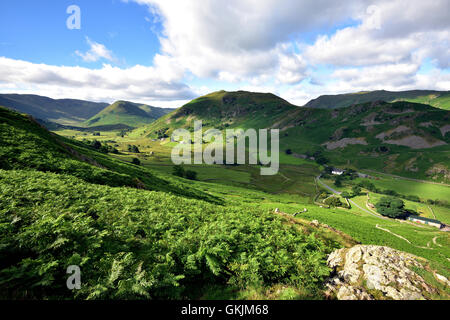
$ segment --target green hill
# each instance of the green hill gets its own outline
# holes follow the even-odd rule
[[[0,299],[324,299],[325,281],[333,271],[326,264],[328,255],[338,248],[353,246],[358,241],[368,244],[387,245],[428,259],[434,269],[421,270],[433,288],[435,295],[444,296],[445,288],[434,280],[432,270],[448,276],[447,241],[439,231],[383,220],[384,226],[414,241],[410,243],[376,228],[381,219],[359,212],[340,209],[326,209],[291,194],[266,193],[255,189],[186,180],[130,163],[108,154],[101,153],[83,143],[50,133],[31,117],[0,107]],[[198,107],[188,114],[216,125],[219,119],[232,118],[230,126],[247,125],[273,126],[282,129],[282,140],[296,150],[319,146],[326,156],[336,153],[334,161],[358,158],[356,150],[328,149],[322,141],[334,142],[361,134],[369,141],[376,141],[371,130],[378,134],[401,125],[409,125],[427,139],[438,138],[437,128],[449,122],[449,112],[414,103],[371,103],[335,110],[302,108],[283,104],[279,107],[273,96],[261,96],[264,107],[253,104],[256,98],[241,96],[234,111],[225,93],[215,107],[222,108],[225,116]],[[81,290],[67,290],[67,266],[78,265],[82,273]],[[400,139],[406,131],[398,130],[384,134],[390,139]],[[263,111],[283,109],[273,118]],[[446,145],[433,148],[433,155],[445,150]],[[417,155],[424,150],[410,149]],[[253,101],[251,105],[245,105],[243,101]],[[282,212],[274,213],[274,208],[280,208]],[[164,118],[169,119],[178,110]],[[172,124],[181,125],[180,119]],[[300,212],[295,219],[291,214]],[[262,111],[260,116],[252,110]]]
[[[270,93],[256,93],[244,91],[231,92],[219,91],[195,99],[167,115],[159,119],[146,128],[138,129],[137,132],[151,132],[149,136],[154,137],[158,132],[165,131],[166,134],[170,134],[174,129],[182,127],[186,128],[193,127],[195,120],[203,120],[203,127],[214,127],[220,129],[231,127],[256,128],[264,128],[270,126],[274,121],[287,112],[298,108],[283,99]]]
[[[280,139],[281,153],[290,149],[291,157],[311,158],[324,158],[334,165],[346,165],[361,169],[370,169],[422,179],[431,179],[442,182],[450,182],[449,150],[450,140],[450,112],[424,104],[401,101],[390,103],[380,101],[370,102],[334,109],[303,107],[297,107],[271,94],[260,94],[241,91],[235,92],[219,91],[196,99],[149,125],[136,130],[130,136],[169,137],[175,128],[192,128],[195,120],[202,120],[204,128],[213,127],[222,130],[229,128],[277,128],[281,130]],[[283,161],[289,161],[283,154]]]
[[[89,127],[96,126],[115,125],[120,124],[135,127],[152,122],[170,112],[174,110],[172,109],[159,108],[141,104],[139,104],[126,101],[117,101],[104,109],[83,123]]]
[[[215,201],[210,196],[192,188],[188,188],[182,183],[171,177],[162,177],[158,174],[139,166],[136,166],[116,160],[89,147],[82,143],[50,133],[30,116],[20,114],[0,106],[0,161],[0,169],[11,170],[33,170],[71,175],[90,183],[94,183],[116,187],[122,186],[152,190],[158,190],[190,197]]]
[[[448,110],[450,110],[450,91],[415,90],[409,91],[393,92],[382,90],[379,91],[363,92],[335,95],[324,95],[312,100],[305,105],[304,107],[332,109],[346,107],[351,105],[382,100],[387,102],[402,101],[406,101],[427,104],[437,108]]]
[[[0,94],[0,105],[7,107],[7,108],[31,115],[36,118],[54,122],[64,125],[77,125],[93,116],[105,108],[109,104],[105,103],[99,103],[87,101],[71,99],[52,99],[47,97],[35,95],[5,94]]]
[[[116,160],[72,140],[63,138],[49,132],[28,116],[0,108],[0,299],[200,299],[206,294],[238,298],[251,297],[256,291],[264,295],[280,288],[299,298],[323,298],[322,283],[331,270],[326,265],[326,255],[343,245],[342,236],[307,226],[299,227],[273,212],[241,203],[221,205],[223,201],[197,189],[194,184],[169,175],[156,174],[145,168]],[[67,267],[71,265],[78,265],[82,271],[82,286],[80,290],[67,290]]]

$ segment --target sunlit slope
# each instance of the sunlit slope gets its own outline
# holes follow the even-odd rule
[[[281,153],[289,152],[289,157],[298,157],[311,159],[324,158],[332,165],[345,166],[375,170],[423,179],[431,179],[438,182],[450,182],[450,172],[449,146],[450,140],[450,111],[423,104],[401,101],[391,103],[380,101],[369,102],[336,109],[328,109],[301,107],[294,106],[271,94],[259,94],[240,91],[236,92],[219,91],[196,99],[149,125],[138,129],[131,134],[131,137],[168,138],[176,128],[189,128],[192,133],[195,120],[201,120],[205,128],[213,127],[220,130],[237,127],[258,129],[269,128],[280,129],[280,139]],[[286,161],[284,154],[281,160]]]
[[[409,91],[393,92],[382,90],[377,91],[364,92],[334,95],[324,95],[312,100],[305,105],[305,107],[330,109],[346,107],[350,106],[350,105],[376,101],[380,100],[389,102],[400,101],[406,101],[427,104],[440,109],[450,110],[450,91],[415,90]]]
[[[195,120],[201,120],[204,127],[212,127],[220,129],[239,127],[246,128],[266,128],[273,124],[280,116],[288,111],[298,108],[279,97],[269,93],[255,93],[243,91],[231,92],[219,91],[195,99],[169,114],[159,119],[145,128],[141,128],[137,130],[141,135],[147,135],[154,138],[157,133],[164,132],[169,135],[175,128],[193,128]]]
[[[440,182],[450,182],[450,111],[439,109],[426,105],[407,102],[386,103],[382,102],[372,102],[333,110],[322,109],[300,108],[286,115],[276,124],[283,130],[281,136],[281,148],[290,149],[295,154],[312,156],[319,151],[334,165],[351,166],[375,170],[418,178],[430,179]]]
[[[82,143],[67,139],[51,133],[41,126],[32,118],[0,107],[0,169],[13,170],[35,170],[45,172],[51,172],[67,174],[77,177],[87,182],[117,187],[122,186],[164,191],[196,198],[211,199],[208,195],[198,191],[194,188],[189,188],[171,175],[162,176],[142,167],[119,161],[88,147]]]
[[[120,124],[135,127],[152,122],[173,110],[174,109],[167,109],[154,107],[142,104],[138,104],[126,101],[117,101],[104,109],[83,123],[87,126],[94,126],[115,125]]]

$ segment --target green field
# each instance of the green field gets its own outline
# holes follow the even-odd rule
[[[376,177],[376,179],[369,179],[377,188],[388,190],[394,190],[399,193],[405,195],[415,195],[422,199],[450,199],[450,186],[428,183],[419,182],[392,177],[388,177],[388,176],[367,171],[366,173],[372,176]],[[360,179],[354,180],[357,182],[362,181],[361,177]]]

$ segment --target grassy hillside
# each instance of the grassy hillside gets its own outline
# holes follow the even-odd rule
[[[402,102],[388,103],[380,102],[378,103],[368,103],[334,110],[303,108],[288,113],[276,124],[283,132],[280,145],[283,150],[290,149],[295,154],[312,156],[315,152],[320,152],[331,164],[339,166],[348,166],[360,169],[369,169],[421,179],[429,179],[439,182],[450,182],[449,153],[450,134],[449,128],[450,112],[421,104]]]
[[[192,131],[195,120],[202,120],[205,129],[212,127],[222,130],[239,127],[259,129],[264,128],[275,128],[280,129],[281,162],[288,163],[296,157],[313,159],[324,158],[332,165],[353,167],[359,169],[369,169],[421,179],[428,179],[438,182],[450,183],[450,124],[450,111],[432,107],[428,105],[401,101],[390,103],[380,101],[365,103],[337,109],[327,109],[299,107],[288,104],[283,100],[270,94],[258,94],[240,91],[236,92],[219,91],[196,99],[149,125],[137,129],[129,134],[130,138],[140,139],[146,137],[153,138],[168,138],[175,128],[188,128]],[[283,154],[289,150],[290,155]],[[166,147],[174,146],[168,143]]]
[[[83,123],[85,125],[89,127],[97,126],[125,125],[135,127],[152,122],[173,110],[174,109],[169,109],[159,108],[141,104],[138,104],[126,101],[117,101],[104,109]]]
[[[53,99],[46,97],[35,95],[5,94],[0,94],[0,105],[20,112],[29,114],[36,118],[54,122],[65,125],[78,125],[83,121],[90,118],[103,109],[109,104],[105,103],[98,103],[87,101],[71,99]]]
[[[203,120],[203,127],[213,127],[220,129],[237,127],[248,128],[265,128],[271,125],[281,115],[290,110],[294,110],[296,106],[292,105],[286,101],[270,93],[255,93],[243,91],[231,92],[219,91],[195,99],[173,112],[159,119],[147,127],[141,128],[137,130],[137,134],[155,137],[162,131],[169,135],[175,128],[193,128],[194,120]]]
[[[327,255],[336,248],[349,247],[357,243],[386,245],[426,258],[439,273],[448,276],[448,235],[430,227],[418,227],[394,221],[383,221],[355,209],[324,209],[312,203],[310,196],[322,190],[313,182],[318,173],[318,166],[306,160],[289,157],[298,160],[281,167],[279,175],[267,178],[256,174],[257,167],[237,166],[188,167],[199,172],[199,182],[172,177],[170,164],[160,161],[159,155],[147,157],[147,148],[144,155],[123,153],[112,155],[100,153],[81,142],[50,133],[30,117],[0,108],[0,298],[27,299],[218,299],[323,299],[324,281],[331,272],[326,263]],[[82,271],[82,290],[70,291],[65,287],[68,265],[79,265]],[[133,141],[149,141],[152,152],[164,152],[167,141],[136,140],[126,135],[117,137],[120,150]],[[321,113],[329,111],[298,108],[287,112],[311,112],[308,117],[314,123],[327,120]],[[409,239],[410,243],[377,228],[379,224]],[[274,214],[275,207],[286,213],[303,212],[295,218],[282,213]],[[112,139],[113,132],[102,132],[100,138],[107,142]],[[128,163],[132,157],[139,157],[143,164],[138,166]],[[350,108],[337,116],[342,120]],[[435,215],[448,215],[439,208]],[[280,124],[290,119],[278,117]],[[323,224],[309,222],[317,219]]]
[[[450,110],[450,91],[417,90],[396,92],[381,90],[380,91],[364,92],[335,95],[324,95],[312,100],[305,105],[305,107],[330,109],[346,107],[350,106],[350,105],[376,101],[380,100],[388,102],[402,101],[406,101],[427,104],[437,108],[448,110]]]
[[[301,227],[270,211],[259,209],[244,203],[231,202],[226,205],[215,195],[210,195],[197,184],[162,174],[156,174],[145,168],[117,160],[86,147],[82,144],[50,133],[29,117],[6,109],[0,108],[0,272],[0,298],[29,299],[57,299],[68,298],[91,299],[183,298],[220,297],[248,298],[257,291],[264,295],[270,291],[272,298],[280,297],[288,290],[290,296],[301,298],[322,298],[323,281],[330,271],[326,265],[327,253],[352,241],[337,234],[333,236],[312,227]],[[69,291],[66,287],[66,268],[75,263],[83,270],[82,290]]]
[[[0,169],[13,170],[35,170],[45,172],[52,172],[71,175],[91,183],[96,183],[115,187],[122,186],[152,190],[160,190],[185,196],[212,200],[208,195],[197,191],[193,188],[188,188],[182,183],[171,177],[163,179],[153,172],[141,167],[115,160],[107,155],[100,153],[84,144],[52,134],[42,127],[32,118],[0,107],[0,159]]]

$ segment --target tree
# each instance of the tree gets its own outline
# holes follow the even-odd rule
[[[320,154],[316,156],[315,157],[316,163],[320,165],[323,165],[329,162],[329,160],[322,155]]]
[[[378,212],[384,216],[387,216],[391,218],[398,218],[403,217],[405,213],[403,200],[391,197],[382,197],[375,205],[376,208]]]
[[[132,161],[132,163],[136,165],[140,165],[141,163],[139,159],[137,158],[133,158]]]
[[[188,179],[192,180],[196,180],[197,178],[197,172],[189,170],[188,169],[185,173],[185,177]]]
[[[134,153],[140,153],[140,151],[137,146],[133,145],[128,145],[128,151]]]
[[[99,141],[95,140],[94,140],[92,144],[93,147],[98,150],[99,149],[103,146],[102,145]]]
[[[326,204],[333,207],[339,207],[343,205],[340,199],[334,196],[332,196],[328,198],[323,202]]]
[[[172,174],[176,176],[183,177],[184,177],[185,173],[185,172],[184,168],[180,165],[175,165],[174,167],[173,165],[173,170]]]
[[[341,187],[342,185],[342,178],[339,176],[338,175],[335,179],[334,185],[337,187]]]
[[[358,196],[361,192],[361,187],[356,185],[355,184],[352,188],[353,197],[354,196]]]
[[[342,192],[341,196],[344,198],[351,198],[351,194],[349,192],[345,191],[343,192]]]

